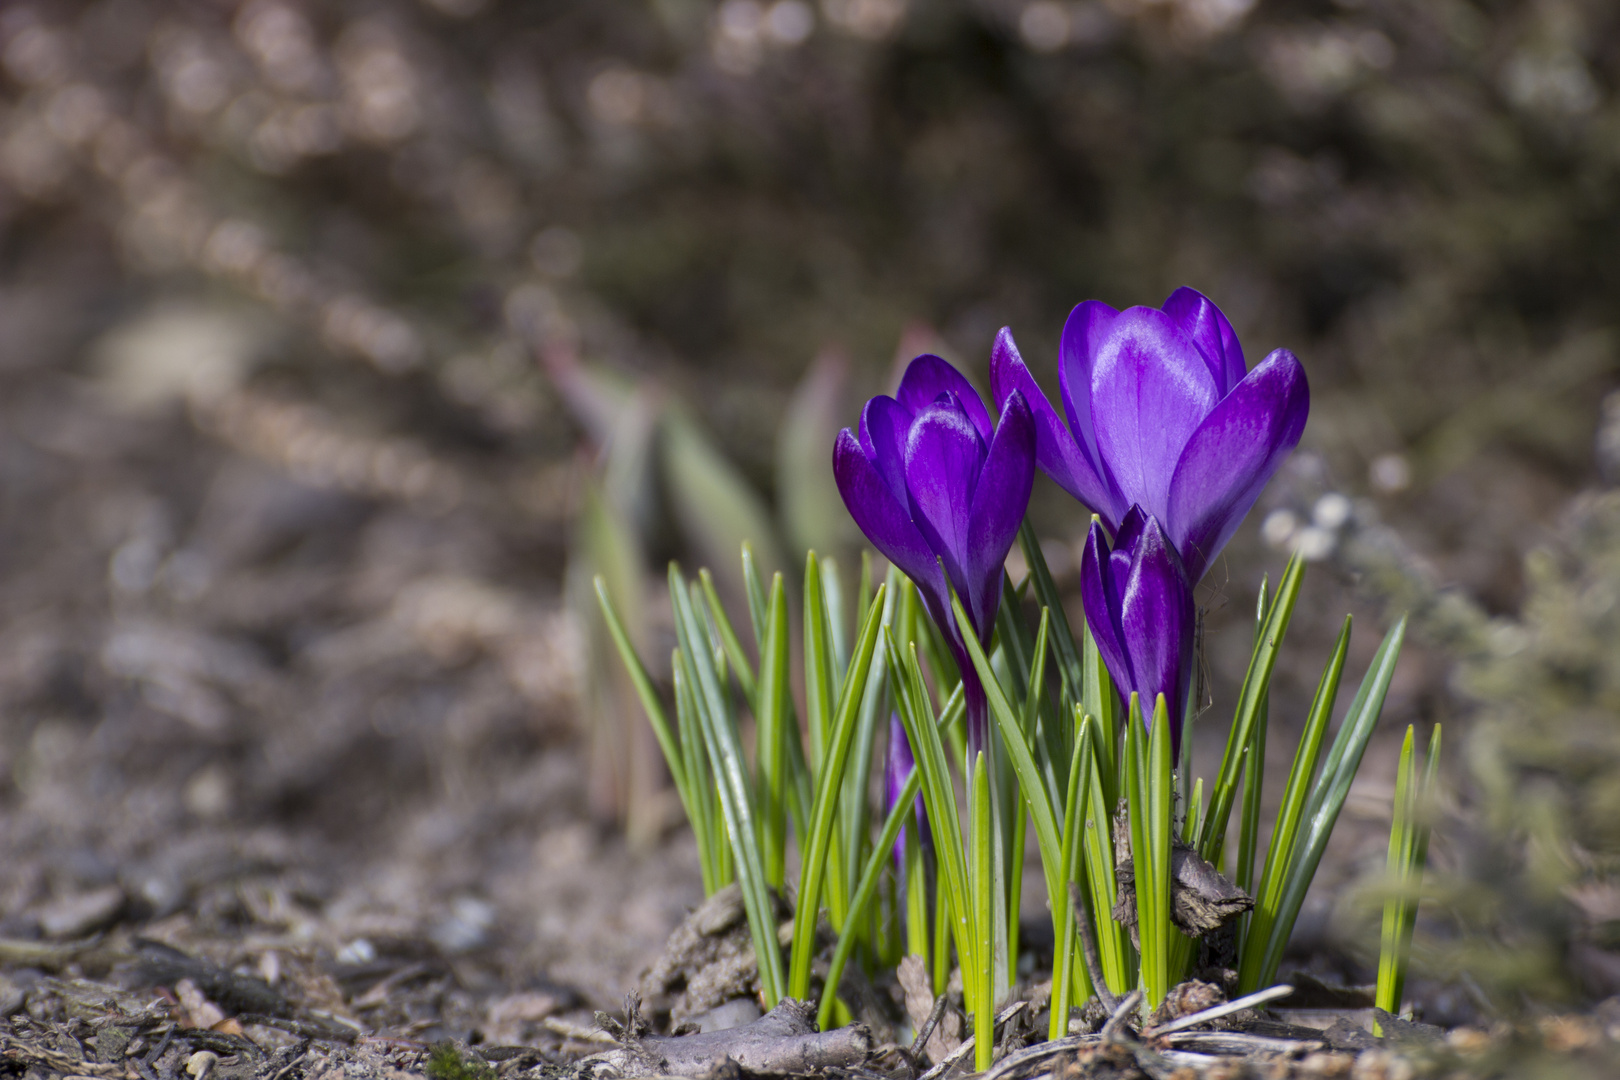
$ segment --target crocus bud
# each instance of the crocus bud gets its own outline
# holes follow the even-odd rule
[[[1134,505],[1126,514],[1111,548],[1100,523],[1093,521],[1082,558],[1081,579],[1085,615],[1099,651],[1118,690],[1128,700],[1131,693],[1139,693],[1144,716],[1150,719],[1157,695],[1164,694],[1172,726],[1172,744],[1179,753],[1180,725],[1190,681],[1195,613],[1191,587],[1179,557],[1157,520]]]
[[[950,589],[958,594],[981,644],[988,645],[1000,603],[1003,565],[1027,508],[1033,481],[1035,447],[1029,407],[1019,392],[1004,399],[1000,419],[994,426],[978,394],[960,373],[939,357],[924,354],[910,363],[896,397],[871,398],[861,413],[858,436],[847,427],[838,436],[834,450],[834,469],[839,489],[853,519],[876,548],[915,583],[926,608],[941,629],[958,662],[963,678],[970,754],[987,747],[989,724],[985,695],[951,611]]]

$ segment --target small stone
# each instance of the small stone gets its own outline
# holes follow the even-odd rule
[[[488,944],[497,913],[494,905],[474,897],[461,897],[452,902],[450,913],[436,924],[429,936],[446,953],[464,953]]]
[[[1585,1017],[1573,1016],[1555,1016],[1543,1018],[1540,1023],[1541,1034],[1547,1048],[1558,1053],[1568,1053],[1583,1050],[1597,1045],[1604,1037],[1598,1026]]]
[[[377,957],[377,950],[371,941],[363,937],[357,937],[340,948],[335,955],[336,961],[341,964],[358,965],[369,964],[375,961]]]
[[[225,1013],[216,1005],[189,979],[181,979],[174,987],[175,993],[188,1017],[192,1028],[203,1029],[213,1028],[225,1019]]]
[[[115,884],[55,900],[38,913],[38,919],[41,930],[46,937],[54,939],[70,939],[83,937],[111,923],[119,914],[126,902],[123,889]]]
[[[208,1074],[219,1060],[217,1054],[206,1050],[201,1050],[191,1055],[187,1062],[186,1072],[197,1080],[205,1080]]]
[[[1356,1060],[1348,1054],[1324,1052],[1315,1052],[1308,1055],[1299,1061],[1297,1068],[1299,1074],[1312,1077],[1335,1078],[1350,1077]]]
[[[0,1018],[7,1018],[23,1009],[27,995],[25,989],[19,986],[2,973],[0,973]]]
[[[1388,1050],[1382,1049],[1371,1049],[1361,1053],[1356,1060],[1350,1075],[1352,1080],[1412,1080],[1415,1074],[1415,1070],[1409,1061]]]
[[[1475,1028],[1460,1027],[1448,1033],[1447,1038],[1448,1045],[1459,1054],[1466,1056],[1478,1056],[1485,1053],[1491,1048],[1493,1041],[1488,1034]]]

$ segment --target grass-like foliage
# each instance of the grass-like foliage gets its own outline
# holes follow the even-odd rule
[[[1441,745],[1441,725],[1435,724],[1430,737],[1420,777],[1414,753],[1414,728],[1407,727],[1399,763],[1387,867],[1389,893],[1383,911],[1376,998],[1376,1006],[1392,1014],[1399,1014],[1406,977],[1430,834],[1430,801],[1435,790]]]
[[[1219,770],[1208,785],[1173,755],[1172,725],[1192,722],[1169,714],[1164,699],[1120,701],[1088,628],[1073,629],[1028,524],[1019,533],[1030,574],[1005,584],[1002,608],[988,649],[970,629],[961,635],[984,690],[996,735],[969,760],[959,672],[911,582],[893,570],[877,584],[866,561],[852,597],[830,561],[809,555],[800,584],[798,649],[793,649],[787,584],[779,573],[765,586],[746,547],[742,561],[751,635],[739,635],[706,571],[693,583],[672,566],[669,579],[676,638],[669,678],[675,723],[599,582],[598,596],[698,840],[706,890],[737,883],[749,918],[765,1003],[810,996],[820,919],[837,937],[819,1005],[823,1026],[849,1015],[838,995],[840,977],[852,961],[874,972],[911,953],[923,956],[939,994],[959,964],[980,1070],[991,1064],[993,1015],[1016,981],[1022,851],[1031,825],[1039,851],[1056,942],[1049,1034],[1066,1033],[1070,1009],[1094,994],[1077,919],[1088,919],[1101,977],[1115,995],[1141,988],[1149,1009],[1195,968],[1198,949],[1173,923],[1173,848],[1185,843],[1254,897],[1254,908],[1234,926],[1242,990],[1270,983],[1378,718],[1403,640],[1404,621],[1388,633],[1323,756],[1351,636],[1348,618],[1318,685],[1266,850],[1259,846],[1270,679],[1300,592],[1305,563],[1291,559],[1273,595],[1260,588],[1255,643]],[[1432,747],[1425,784],[1412,781],[1409,737],[1390,865],[1410,879],[1421,872],[1426,837],[1419,806],[1438,758]],[[890,713],[897,715],[916,763],[902,787],[875,809],[869,795]],[[1113,818],[1123,796],[1138,939],[1112,917],[1119,898]],[[1396,1003],[1417,898],[1408,891],[1385,918],[1385,947]],[[771,893],[792,883],[795,912],[785,962]],[[913,808],[920,794],[932,843],[921,844]],[[752,759],[745,753],[744,714],[753,720]],[[961,602],[952,597],[958,625],[968,625]]]

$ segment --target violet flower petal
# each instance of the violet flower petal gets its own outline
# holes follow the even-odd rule
[[[1077,439],[1095,456],[1097,446],[1091,407],[1093,364],[1095,356],[1108,337],[1120,313],[1112,307],[1100,301],[1088,300],[1076,306],[1066,320],[1060,340],[1059,353],[1060,390],[1064,399],[1069,421]]]
[[[1218,395],[1225,396],[1246,376],[1247,369],[1240,343],[1230,323],[1216,305],[1201,293],[1187,286],[1176,290],[1165,302],[1163,309],[1190,337],[1214,377]]]
[[[1188,439],[1217,402],[1215,380],[1182,328],[1161,310],[1137,307],[1119,314],[1093,356],[1091,407],[1101,459],[1107,462],[1119,489],[1161,521],[1166,517],[1170,482]]]
[[[1309,390],[1303,367],[1291,352],[1280,348],[1266,357],[1205,418],[1188,440],[1172,480],[1167,521],[1170,537],[1184,557],[1189,579],[1196,582],[1234,533],[1266,483],[1300,440],[1309,411]]]
[[[1134,682],[1115,616],[1120,609],[1119,598],[1107,571],[1111,553],[1101,524],[1093,521],[1082,553],[1081,568],[1082,603],[1087,623],[1099,652],[1117,687],[1122,690]]]
[[[1076,439],[1035,381],[1021,357],[1009,329],[1004,327],[998,334],[992,351],[990,373],[993,398],[1002,403],[1014,392],[1022,393],[1030,409],[1035,437],[1035,463],[1044,473],[1072,496],[1103,517],[1110,528],[1117,527],[1120,515],[1117,494],[1103,477],[1086,447]]]
[[[1140,694],[1145,715],[1150,715],[1158,694],[1164,694],[1173,726],[1172,742],[1179,745],[1179,731],[1190,673],[1194,611],[1192,592],[1178,555],[1157,521],[1150,516],[1135,545],[1127,586],[1120,598],[1122,642],[1135,682],[1128,688]]]
[[[1000,599],[1004,561],[1019,529],[1031,495],[1035,463],[1035,430],[1029,406],[1022,394],[1016,391],[1006,398],[973,495],[968,524],[966,580],[971,595],[962,597],[983,637],[994,622]]]
[[[905,438],[913,418],[911,412],[891,397],[878,396],[869,400],[862,411],[859,428],[859,440],[863,451],[877,469],[897,501],[904,507],[908,504],[904,472],[904,452]]]
[[[868,458],[850,430],[845,427],[835,441],[833,466],[836,482],[847,508],[858,526],[880,552],[918,584],[920,590],[944,596],[944,580],[934,553],[882,476],[877,465]]]
[[[950,393],[959,401],[982,439],[987,442],[992,438],[993,427],[988,412],[976,389],[955,367],[936,355],[922,354],[911,361],[902,378],[895,397],[913,416],[937,401],[941,394]]]
[[[890,713],[888,750],[885,762],[885,811],[891,812],[915,766],[914,756],[898,713]],[[919,830],[918,835],[919,845],[925,849],[929,847],[931,840],[924,801],[920,793],[915,801],[914,815]],[[905,871],[905,850],[908,825],[904,825],[899,832],[893,852],[897,870],[903,883]]]
[[[1117,599],[1125,594],[1132,564],[1132,553],[1150,518],[1134,503],[1127,513],[1115,535],[1107,564],[1112,597]]]
[[[890,714],[888,750],[885,761],[885,809],[890,812],[899,798],[906,782],[915,766],[913,756],[901,722],[897,714]],[[893,855],[898,873],[903,876],[905,869],[905,831],[903,826],[893,849]]]
[[[952,587],[962,597],[973,632],[988,643],[1000,598],[1002,565],[1026,507],[1034,471],[1034,428],[1027,400],[1012,394],[999,424],[992,426],[982,400],[963,377],[938,357],[922,356],[909,365],[897,399],[874,398],[864,410],[859,440],[846,429],[835,444],[835,477],[852,516],[872,543],[915,582],[926,609],[941,629],[962,671],[969,751],[981,750],[988,740],[989,723],[984,691],[967,656],[961,628],[952,616],[948,595]]]
[[[976,483],[988,450],[966,411],[953,400],[948,403],[937,402],[919,411],[907,435],[905,462],[906,485],[911,501],[911,519],[933,553],[943,559],[948,576],[960,587],[967,579],[970,510]]]
[[[1060,339],[1059,354],[1060,390],[1071,431],[1083,454],[1093,466],[1107,493],[1108,508],[1093,506],[1093,511],[1103,515],[1111,525],[1119,522],[1131,500],[1125,499],[1110,466],[1099,449],[1093,414],[1094,360],[1103,342],[1107,340],[1119,315],[1117,310],[1100,301],[1090,300],[1077,305],[1068,316]]]
[[[1122,520],[1114,536],[1113,547],[1117,550],[1122,548],[1128,551],[1135,547],[1139,537],[1148,525],[1150,518],[1139,505],[1133,504]]]

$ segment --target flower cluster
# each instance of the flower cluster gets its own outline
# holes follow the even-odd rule
[[[986,727],[982,692],[949,612],[949,589],[959,593],[981,643],[987,643],[999,603],[1003,563],[1027,506],[1035,466],[1096,514],[1081,562],[1086,620],[1119,692],[1140,694],[1146,713],[1161,693],[1173,718],[1181,717],[1190,680],[1194,618],[1193,587],[1232,536],[1264,486],[1301,438],[1310,403],[1304,368],[1288,349],[1274,350],[1250,371],[1231,323],[1207,297],[1183,287],[1158,308],[1136,307],[1120,311],[1098,301],[1083,302],[1069,316],[1060,341],[1059,378],[1065,417],[1061,417],[1026,368],[1008,329],[1000,331],[991,355],[990,382],[1002,416],[996,424],[965,377],[937,356],[918,357],[905,372],[897,398],[874,397],[862,412],[858,437],[845,428],[833,453],[838,484],[851,514],[876,548],[912,578],[962,664],[972,740],[982,742]]]

